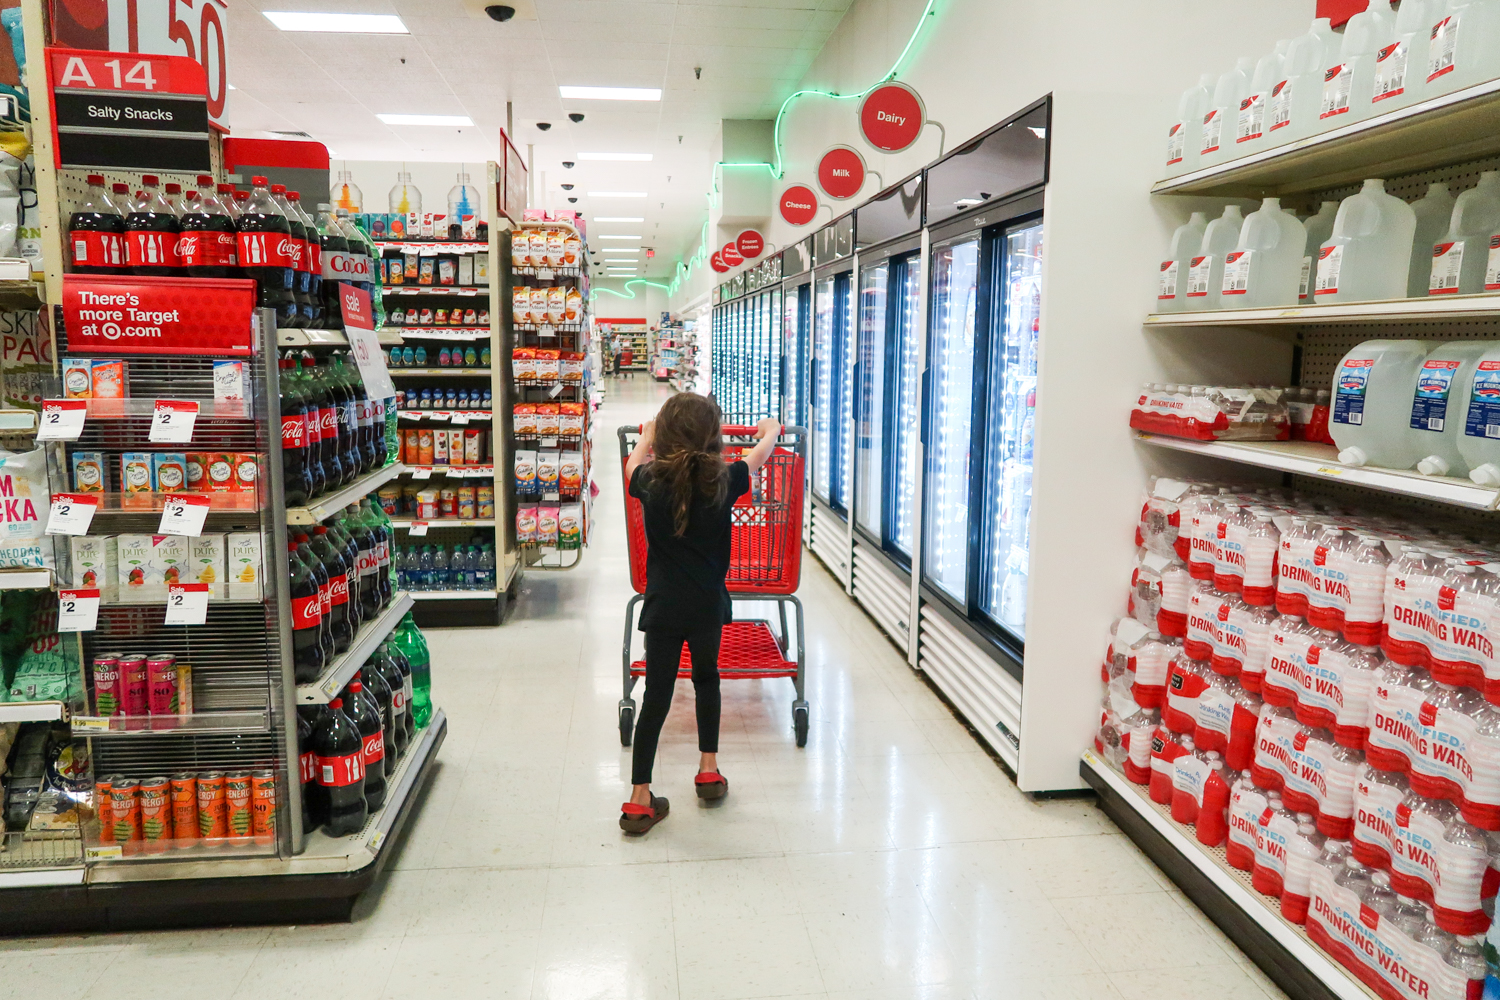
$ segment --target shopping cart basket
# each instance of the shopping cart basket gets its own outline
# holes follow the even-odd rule
[[[767,619],[737,619],[723,627],[719,661],[721,679],[791,678],[795,689],[792,718],[797,747],[805,746],[809,725],[808,705],[804,698],[805,646],[802,607],[794,593],[799,584],[802,540],[805,429],[787,426],[766,465],[751,477],[751,491],[736,501],[731,512],[731,564],[725,583],[732,600],[775,603],[778,629]],[[625,509],[632,586],[636,592],[627,603],[623,648],[623,696],[619,704],[619,727],[622,746],[631,745],[636,705],[632,693],[636,678],[645,676],[645,660],[631,660],[636,613],[646,587],[647,547],[641,502],[630,495],[626,478]],[[754,427],[723,426],[727,459],[753,444]],[[622,471],[638,439],[640,426],[619,427]],[[678,676],[691,677],[690,653],[684,644]],[[795,621],[795,659],[788,659],[794,648],[790,623]]]

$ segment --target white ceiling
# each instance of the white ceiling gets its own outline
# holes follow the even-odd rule
[[[545,177],[544,205],[582,209],[594,233],[636,233],[658,252],[643,275],[669,277],[674,259],[695,250],[706,214],[713,148],[721,118],[773,118],[853,0],[655,0],[510,0],[519,12],[510,22],[496,23],[481,13],[485,0],[251,0],[229,6],[230,78],[229,122],[234,131],[303,131],[328,146],[335,159],[479,162],[496,158],[508,100],[513,102],[514,138],[524,156],[532,142],[537,181]],[[399,14],[411,35],[288,33],[273,27],[261,9]],[[650,87],[664,91],[660,103],[560,99],[559,85]],[[384,125],[376,113],[467,114],[476,124],[467,129]],[[651,163],[580,162],[570,171],[560,165],[582,152],[638,152],[654,154]],[[590,199],[588,191],[645,191],[646,199]],[[644,224],[592,224],[594,216],[644,216]],[[582,124],[568,121],[570,111],[586,115]],[[538,120],[553,123],[545,134],[535,127]]]

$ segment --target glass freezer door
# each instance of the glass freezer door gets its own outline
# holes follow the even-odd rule
[[[979,609],[1019,639],[1024,640],[1029,544],[1029,534],[1043,233],[1041,220],[1007,228],[997,247],[995,285],[1002,293],[995,300],[989,380],[991,388],[985,431],[986,468],[981,530],[983,562],[978,594]]]
[[[932,298],[929,355],[930,386],[922,563],[924,579],[964,608],[968,607],[970,467],[975,356],[975,322],[979,280],[980,238],[978,232],[938,247],[932,253]]]
[[[920,421],[917,407],[920,374],[919,355],[921,320],[919,312],[922,268],[920,256],[913,254],[892,264],[891,293],[894,297],[894,349],[891,354],[893,386],[890,396],[893,402],[890,461],[885,494],[889,498],[890,512],[887,522],[886,547],[899,554],[909,566],[913,542],[917,471],[915,466],[919,440]]]
[[[830,277],[816,282],[814,287],[813,376],[811,388],[811,402],[813,417],[813,435],[812,488],[815,496],[828,503],[833,456],[833,442],[829,433],[833,426],[832,411],[837,370],[834,354],[835,305],[834,298],[834,279]]]
[[[862,269],[860,276],[855,387],[855,444],[854,457],[855,511],[856,523],[875,538],[883,537],[883,507],[886,397],[885,388],[889,261]]]
[[[837,446],[833,455],[829,500],[834,510],[846,512],[850,502],[850,484],[854,435],[853,376],[855,357],[853,339],[853,315],[851,305],[852,274],[847,272],[834,276],[834,350],[836,358],[837,380],[834,387],[837,436]]]
[[[791,426],[806,427],[806,394],[808,327],[808,311],[810,303],[810,285],[805,283],[796,287],[784,289],[782,325],[784,343],[783,422]]]

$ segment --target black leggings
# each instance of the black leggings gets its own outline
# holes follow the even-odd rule
[[[714,627],[692,633],[645,631],[645,688],[633,740],[632,784],[648,784],[652,779],[652,770],[660,733],[672,703],[683,643],[687,643],[691,658],[700,753],[717,753],[721,707],[718,664],[722,628]]]

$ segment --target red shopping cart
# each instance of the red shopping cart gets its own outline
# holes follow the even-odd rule
[[[804,698],[805,656],[803,610],[794,593],[799,584],[802,539],[805,429],[787,426],[766,465],[752,477],[751,491],[736,501],[731,512],[731,566],[725,583],[733,600],[775,603],[778,629],[767,619],[737,619],[723,628],[720,652],[720,677],[726,679],[791,678],[795,689],[792,718],[797,747],[805,746],[808,730],[808,705]],[[645,675],[645,660],[632,660],[632,644],[636,615],[646,587],[647,549],[641,502],[630,496],[626,479],[625,510],[632,586],[636,592],[627,603],[623,648],[623,696],[619,704],[619,727],[622,746],[631,745],[636,705],[632,695],[635,679]],[[724,426],[727,459],[753,443],[754,427]],[[640,426],[619,427],[622,471],[639,437]],[[691,676],[689,651],[684,646],[678,676]],[[788,659],[794,649],[790,622],[795,621],[795,659]]]

